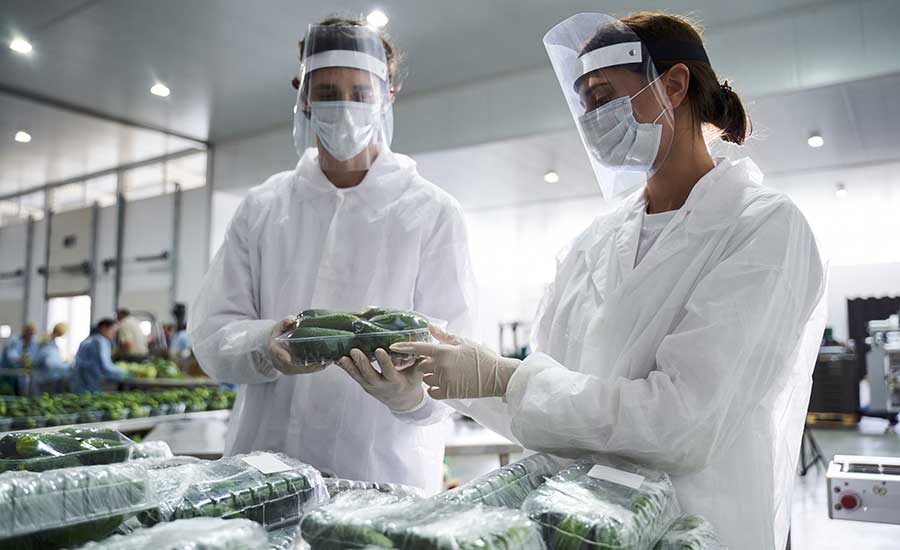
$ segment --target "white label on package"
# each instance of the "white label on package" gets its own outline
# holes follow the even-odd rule
[[[266,453],[243,457],[243,461],[257,469],[264,474],[268,475],[292,470],[293,468],[276,457],[276,456]]]
[[[594,465],[587,474],[590,477],[597,479],[613,482],[636,490],[640,488],[644,480],[643,476],[601,465]]]

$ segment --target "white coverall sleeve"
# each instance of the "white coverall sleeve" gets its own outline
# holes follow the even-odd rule
[[[718,452],[731,446],[734,427],[742,424],[770,391],[787,381],[804,327],[824,291],[824,269],[810,229],[792,205],[782,208],[744,239],[699,282],[684,307],[686,314],[656,350],[656,368],[645,379],[605,379],[569,370],[541,352],[528,357],[512,377],[506,395],[513,416],[512,431],[527,448],[572,457],[597,452],[621,454],[674,473],[697,472],[713,461]]]
[[[247,244],[250,208],[246,198],[238,209],[227,230],[224,242],[213,260],[205,277],[190,320],[189,333],[194,345],[194,353],[202,369],[212,378],[223,383],[248,384],[269,382],[281,375],[273,366],[267,348],[269,338],[276,321],[259,319],[259,296],[258,265],[254,266]]]
[[[434,231],[423,247],[414,296],[414,309],[430,318],[448,322],[445,330],[468,338],[474,331],[476,312],[476,288],[469,250],[466,226],[464,216],[459,205],[454,202],[443,209],[436,223]],[[426,393],[424,406],[411,413],[394,413],[398,418],[417,424],[431,424],[441,422],[453,412],[446,404],[432,399]]]

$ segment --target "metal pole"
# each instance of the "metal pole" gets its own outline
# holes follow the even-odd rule
[[[124,174],[120,171],[117,175],[117,216],[115,269],[114,290],[114,310],[118,311],[122,284],[123,251],[126,214],[126,202],[124,192]]]
[[[33,216],[29,216],[26,228],[26,248],[25,266],[23,276],[23,298],[22,321],[22,327],[28,322],[29,316],[31,293],[31,278],[33,267],[34,226],[35,222]]]
[[[90,309],[90,322],[93,326],[96,310],[96,303],[98,270],[99,230],[99,226],[100,208],[99,203],[95,202],[92,207],[92,223],[91,230],[92,234],[90,264],[91,265],[89,279],[90,283],[89,290],[91,302]]]
[[[177,289],[179,278],[180,237],[182,208],[182,192],[180,184],[176,183],[173,198],[173,230],[171,252],[171,261],[170,265],[171,273],[170,304],[170,312],[173,308],[177,300]]]
[[[213,203],[214,181],[214,148],[210,147],[207,151],[206,182],[206,213],[207,217],[206,229],[205,250],[203,255],[204,259],[204,273],[208,268],[212,256],[211,245],[211,235],[213,223]]]
[[[48,319],[49,283],[50,271],[50,265],[52,234],[52,221],[53,213],[51,207],[51,193],[48,189],[45,193],[45,240],[44,263],[43,300],[41,326],[46,327]]]

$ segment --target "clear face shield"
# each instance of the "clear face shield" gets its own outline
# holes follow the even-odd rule
[[[392,96],[386,51],[378,33],[364,26],[338,25],[311,25],[305,38],[300,69],[298,94],[293,117],[294,121],[293,136],[296,150],[301,157],[312,147],[318,150],[319,163],[323,171],[364,171],[369,169],[383,148],[389,148],[393,132]]]
[[[605,198],[612,199],[643,185],[665,161],[673,140],[673,111],[648,50],[639,37],[626,25],[614,17],[593,13],[582,13],[571,17],[553,27],[544,37],[544,44]]]

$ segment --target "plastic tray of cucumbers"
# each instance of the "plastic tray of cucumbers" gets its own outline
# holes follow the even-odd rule
[[[198,517],[245,518],[255,521],[270,529],[297,521],[306,509],[328,501],[328,493],[320,473],[308,465],[280,454],[257,452],[244,455],[237,455],[214,461],[187,461],[177,458],[170,461],[159,461],[147,466],[150,479],[159,494],[160,500],[158,507],[140,514],[139,519],[146,527],[157,523]]]
[[[106,536],[119,526],[127,515],[149,508],[155,503],[155,497],[145,469],[133,463],[126,463],[61,469],[41,472],[6,472],[0,475],[0,549],[26,550],[32,548],[51,549],[71,546]]]
[[[537,525],[517,510],[428,499],[424,500],[372,490],[364,491],[348,491],[335,496],[329,504],[313,510],[305,515],[300,528],[303,537],[313,550],[336,550],[389,548],[401,550],[540,550],[544,548]]]
[[[668,474],[612,457],[604,457],[576,462],[545,482],[525,499],[521,509],[542,527],[548,550],[651,550],[680,515],[680,507]]]
[[[439,495],[437,498],[453,502],[470,503],[479,503],[491,506],[499,506],[518,509],[529,494],[542,485],[545,481],[558,473],[561,468],[554,458],[546,454],[535,454],[524,458]]]
[[[136,444],[119,432],[103,429],[65,428],[55,432],[34,433],[18,432],[8,433],[0,437],[0,472],[13,470],[40,471],[82,466],[108,464],[143,458],[167,458],[173,456],[165,442],[149,442],[145,444]]]
[[[393,343],[429,341],[428,321],[416,312],[373,307],[363,312],[355,313],[316,309],[302,311],[298,316],[294,327],[275,339],[290,353],[295,364],[302,366],[330,364],[349,354],[352,349],[358,349],[374,360],[374,351],[380,348],[387,350]]]

